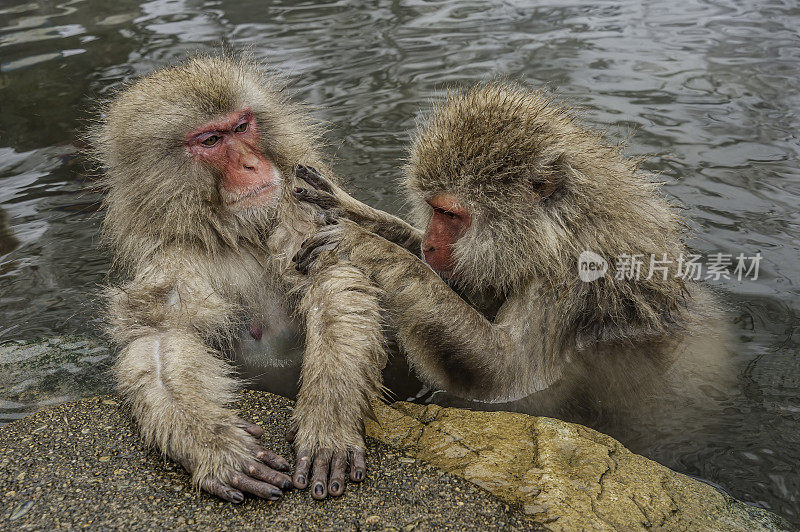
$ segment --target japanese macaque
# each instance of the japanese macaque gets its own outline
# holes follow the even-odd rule
[[[684,227],[674,208],[659,194],[655,182],[637,171],[637,162],[620,156],[618,148],[606,146],[599,135],[580,126],[572,116],[545,96],[510,84],[493,84],[451,94],[420,127],[413,141],[403,184],[421,230],[416,231],[345,197],[321,175],[305,180],[313,185],[295,192],[300,200],[318,205],[340,223],[327,226],[306,242],[295,258],[299,270],[316,276],[315,261],[334,256],[363,270],[381,291],[381,301],[401,346],[422,380],[455,396],[487,402],[529,401],[532,413],[560,416],[577,408],[622,407],[662,383],[664,371],[686,351],[714,352],[716,342],[705,331],[713,304],[706,292],[680,275]],[[617,258],[626,256],[642,262],[639,273],[618,268]],[[597,270],[578,273],[586,259],[593,259]]]
[[[293,172],[301,160],[329,171],[321,160],[316,129],[302,107],[287,100],[282,86],[256,63],[224,56],[197,56],[175,67],[162,69],[129,85],[110,101],[92,135],[96,158],[105,174],[105,235],[115,254],[115,264],[127,280],[122,285],[108,288],[110,334],[121,349],[115,371],[120,391],[129,402],[143,438],[189,470],[195,485],[230,502],[242,502],[245,493],[273,500],[292,484],[287,461],[257,443],[264,430],[238,417],[230,407],[238,383],[220,354],[249,323],[252,336],[277,346],[306,345],[301,386],[293,416],[298,464],[293,484],[300,489],[310,485],[315,499],[343,493],[348,463],[353,482],[365,477],[363,422],[370,395],[378,392],[381,368],[385,364],[377,290],[355,266],[343,262],[321,270],[312,282],[295,271],[290,259],[320,223],[314,207],[297,202],[291,191],[301,183]],[[318,368],[337,368],[336,373]]]

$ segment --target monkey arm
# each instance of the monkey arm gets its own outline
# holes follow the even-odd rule
[[[344,491],[346,463],[350,461],[350,480],[359,482],[365,478],[363,424],[365,416],[370,415],[370,398],[381,392],[381,371],[386,364],[378,290],[371,283],[366,275],[352,264],[335,262],[315,269],[299,308],[306,321],[306,347],[301,375],[301,386],[293,413],[293,421],[295,428],[294,443],[297,450],[297,463],[294,479],[295,486],[301,489],[310,484],[313,498],[324,499],[327,492],[337,497]],[[313,461],[313,470],[309,480],[309,470]]]
[[[511,297],[504,303],[493,323],[459,296],[426,264],[402,248],[354,224],[343,221],[339,225],[329,226],[310,239],[295,258],[299,269],[304,270],[320,255],[318,250],[331,250],[330,243],[338,243],[337,252],[366,273],[383,292],[382,304],[388,312],[403,347],[413,364],[425,379],[461,396],[482,400],[509,400],[521,397],[550,385],[560,375],[560,364],[547,358],[558,350],[548,348],[540,327],[529,320],[535,299],[531,297]]]
[[[355,222],[365,229],[397,245],[418,257],[420,256],[423,233],[398,217],[371,207],[347,195],[347,200],[342,202],[347,218]]]
[[[421,252],[421,247],[423,232],[397,217],[363,203],[350,196],[342,189],[323,176],[313,167],[298,165],[296,169],[296,175],[311,185],[313,189],[301,188],[295,188],[294,193],[295,197],[301,201],[314,204],[328,212],[333,218],[344,217],[356,223],[371,232],[379,235],[385,239],[398,245],[419,257]]]
[[[274,500],[290,482],[289,477],[275,470],[288,470],[288,464],[283,458],[261,447],[257,439],[264,432],[260,428],[239,418],[226,406],[233,402],[237,383],[231,376],[229,367],[206,342],[214,337],[221,337],[225,326],[230,325],[235,308],[220,297],[194,272],[182,272],[169,278],[183,280],[172,281],[141,276],[119,289],[111,289],[109,295],[112,336],[122,347],[115,368],[115,374],[120,391],[129,403],[144,440],[184,466],[192,475],[194,484],[230,502],[242,502],[242,491]]]

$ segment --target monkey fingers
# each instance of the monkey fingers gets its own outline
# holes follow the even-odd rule
[[[347,453],[344,451],[341,451],[334,453],[330,463],[330,472],[328,484],[328,492],[333,496],[340,496],[344,490],[346,470],[347,468]]]
[[[202,490],[229,502],[238,504],[244,500],[244,494],[240,491],[229,486],[214,478],[207,478],[200,485]]]
[[[282,490],[267,482],[262,482],[244,474],[234,474],[231,479],[230,484],[241,491],[249,493],[268,500],[278,500],[282,495]]]
[[[303,260],[298,260],[296,266],[296,270],[307,275],[311,268],[321,253],[335,250],[338,244],[336,243],[331,243],[312,248],[310,252],[304,256]]]
[[[201,484],[202,489],[231,502],[237,503],[243,500],[242,491],[269,500],[277,500],[282,494],[282,490],[291,487],[292,482],[289,476],[274,469],[275,465],[280,465],[278,458],[288,470],[288,463],[282,458],[274,453],[262,449],[254,456],[262,461],[252,460],[242,465],[242,471],[230,472],[228,484],[224,483],[215,478],[208,479]]]
[[[294,476],[293,477],[294,486],[299,489],[303,489],[307,487],[308,483],[308,477],[312,462],[310,450],[302,449],[297,452],[297,459]]]
[[[311,475],[310,481],[312,497],[318,500],[325,499],[328,494],[337,497],[343,494],[345,487],[348,463],[350,467],[350,481],[361,482],[365,477],[365,455],[363,449],[356,449],[348,452],[344,451],[333,452],[322,450],[313,455],[308,449],[300,449],[297,454],[297,463],[293,478],[294,486],[299,489],[303,489],[309,485],[309,471]]]
[[[256,438],[260,438],[264,434],[264,430],[258,425],[249,422],[241,418],[237,418],[236,424],[251,435]]]
[[[287,489],[292,486],[292,481],[289,476],[265,465],[261,462],[253,461],[247,465],[247,472],[249,476],[268,483],[280,489]]]
[[[277,500],[282,494],[281,490],[291,487],[291,479],[285,474],[279,472],[256,460],[252,460],[242,466],[245,472],[229,470],[228,475],[222,474],[229,479],[227,483],[219,478],[210,476],[203,479],[200,483],[201,489],[226,501],[238,504],[244,500],[244,492],[269,500]],[[185,459],[180,462],[190,473],[195,469],[193,460]]]
[[[292,259],[296,264],[296,270],[307,275],[310,268],[322,252],[336,249],[343,234],[342,229],[337,225],[325,227],[318,232],[307,239],[302,243],[301,248]]]
[[[289,476],[274,469],[255,459],[243,465],[243,472],[230,471],[228,475],[229,479],[227,483],[216,477],[209,477],[203,480],[200,484],[201,489],[211,494],[233,503],[241,503],[244,498],[243,491],[268,500],[276,500],[281,497],[283,489],[288,489],[293,484]]]
[[[276,453],[257,444],[254,443],[248,444],[248,448],[256,459],[279,471],[289,471],[290,469],[289,463],[281,456]]]
[[[321,451],[314,457],[311,482],[312,497],[319,500],[326,499],[328,490],[327,484],[331,457],[331,453],[326,451]]]
[[[355,449],[350,451],[349,455],[350,469],[350,479],[356,482],[360,482],[365,478],[366,474],[365,453],[363,449]]]
[[[293,195],[299,201],[313,204],[325,210],[332,210],[338,208],[340,204],[339,200],[331,194],[323,191],[316,190],[300,187],[295,187],[293,190]]]
[[[319,212],[320,221],[325,225],[333,225],[338,224],[339,219],[340,215],[336,212],[331,210],[327,210]]]
[[[285,433],[285,440],[289,443],[293,443],[296,437],[298,430],[298,426],[294,423],[292,423]]]
[[[317,190],[320,190],[326,192],[333,192],[333,187],[330,181],[319,173],[314,167],[298,164],[296,168],[296,175],[308,183]]]

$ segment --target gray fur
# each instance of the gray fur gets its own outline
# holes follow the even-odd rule
[[[619,147],[605,145],[599,134],[580,126],[570,113],[541,93],[512,84],[494,83],[452,93],[423,120],[412,142],[403,185],[420,227],[427,228],[431,211],[425,200],[444,193],[455,196],[473,215],[471,227],[454,246],[455,267],[450,286],[417,257],[391,242],[393,233],[377,224],[363,221],[365,213],[351,218],[365,227],[343,222],[339,231],[339,252],[370,275],[384,295],[382,302],[398,332],[399,342],[423,380],[459,396],[486,401],[511,401],[530,395],[553,405],[546,411],[558,413],[561,405],[578,400],[614,406],[626,402],[659,383],[664,372],[684,353],[723,365],[724,350],[692,351],[688,345],[712,346],[714,334],[707,326],[715,305],[704,289],[676,276],[677,258],[686,251],[683,239],[684,226],[675,209],[660,193],[654,178],[637,170],[637,161],[622,157]],[[649,265],[644,265],[640,279],[615,279],[615,258],[625,253],[671,259],[666,280],[658,273],[647,280]],[[605,277],[589,283],[579,280],[578,257],[584,250],[601,254],[611,265]]]
[[[145,441],[188,467],[197,486],[227,485],[245,472],[256,442],[230,408],[238,382],[213,346],[225,346],[247,319],[260,322],[290,320],[300,329],[310,328],[301,389],[294,416],[300,427],[295,446],[315,452],[363,449],[362,420],[369,407],[368,397],[379,391],[383,355],[378,300],[367,278],[352,266],[333,264],[308,279],[294,272],[290,259],[316,227],[316,212],[292,198],[291,189],[300,184],[292,169],[300,162],[327,169],[321,158],[317,128],[301,106],[288,100],[275,76],[253,61],[221,55],[194,56],[180,65],[159,70],[126,86],[104,106],[102,118],[91,133],[95,158],[104,176],[106,218],[103,235],[115,255],[115,265],[125,278],[124,284],[107,288],[110,335],[122,349],[115,370],[120,390],[129,402]],[[271,205],[235,212],[224,208],[216,173],[190,157],[184,147],[185,134],[203,124],[244,107],[251,107],[259,127],[259,150],[282,172],[281,188]],[[348,368],[343,378],[325,378],[335,368]],[[288,316],[270,316],[276,309],[287,309]]]

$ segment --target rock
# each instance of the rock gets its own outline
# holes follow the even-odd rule
[[[516,507],[551,530],[596,529],[600,530],[661,528],[681,530],[789,530],[788,522],[770,512],[741,503],[707,485],[680,474],[629,451],[614,439],[586,427],[553,419],[501,412],[478,412],[398,402],[390,406],[375,402],[377,422],[368,421],[367,434],[421,460],[473,482]]]
[[[61,404],[0,427],[0,530],[102,529],[207,529],[438,530],[448,529],[497,530],[536,530],[533,521],[476,485],[450,474],[439,475],[437,469],[402,462],[388,446],[372,439],[368,444],[368,478],[361,484],[348,484],[342,497],[321,502],[312,500],[308,490],[287,492],[282,501],[275,503],[249,498],[238,507],[192,489],[184,469],[141,445],[128,411],[116,398],[107,396]],[[283,436],[291,410],[291,401],[264,392],[243,392],[239,410],[243,416],[265,427],[265,445],[289,458],[292,452]]]
[[[183,469],[142,446],[126,408],[115,397],[105,396],[60,405],[37,413],[0,428],[0,518],[15,530],[72,528],[295,529],[439,530],[444,529],[505,530],[646,529],[777,530],[790,528],[781,518],[734,500],[707,485],[683,476],[627,450],[616,440],[584,427],[552,419],[498,412],[477,412],[405,403],[374,404],[376,420],[367,423],[368,441],[368,478],[363,484],[348,484],[344,496],[322,502],[312,500],[308,491],[290,491],[277,504],[251,498],[238,507],[193,490]],[[239,408],[240,414],[266,428],[265,445],[288,457],[292,454],[283,437],[291,410],[291,401],[267,393],[244,391]]]
[[[89,394],[110,392],[112,388],[108,373],[113,356],[113,350],[95,340],[79,337],[64,336],[41,341],[10,341],[0,342],[0,396],[3,400],[0,404],[0,423],[17,419],[33,411],[39,410],[54,403],[76,399]]]

